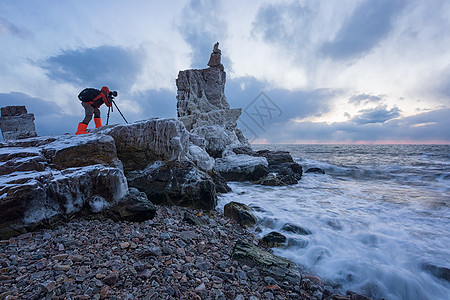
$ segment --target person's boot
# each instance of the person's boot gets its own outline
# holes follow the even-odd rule
[[[102,127],[101,120],[101,118],[94,118],[95,126],[95,128]]]
[[[88,125],[83,123],[79,123],[78,126],[76,133],[75,133],[76,135],[81,134],[86,134],[89,132],[86,132],[87,127]]]

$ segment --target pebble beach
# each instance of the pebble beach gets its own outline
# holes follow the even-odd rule
[[[0,299],[181,299],[321,299],[325,292],[319,285],[315,285],[313,281],[321,281],[315,276],[306,276],[296,285],[279,282],[273,278],[264,274],[260,269],[243,264],[231,259],[233,248],[238,239],[257,245],[258,241],[254,235],[217,211],[206,212],[174,206],[158,206],[155,218],[139,223],[96,219],[90,220],[82,219],[72,220],[57,227],[24,234],[8,240],[0,241]],[[186,218],[186,214],[197,216],[204,224],[194,224]]]

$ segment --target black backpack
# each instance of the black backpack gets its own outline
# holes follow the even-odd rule
[[[95,97],[99,95],[101,91],[97,89],[91,88],[87,88],[85,89],[79,93],[78,98],[83,102],[88,102],[92,101]]]

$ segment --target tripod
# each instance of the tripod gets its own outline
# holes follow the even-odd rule
[[[107,118],[106,126],[107,124],[108,126],[109,120],[110,112],[113,111],[113,106],[114,105],[126,123],[128,124],[128,122],[123,115],[113,99],[110,99],[113,105],[112,104],[108,109]]]

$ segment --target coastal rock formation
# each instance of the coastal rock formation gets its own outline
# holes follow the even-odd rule
[[[187,130],[204,139],[206,150],[213,158],[222,157],[223,152],[227,149],[245,145],[248,146],[248,141],[237,127],[237,121],[241,113],[242,109],[231,109],[226,99],[224,91],[226,79],[226,74],[221,63],[221,52],[218,48],[218,42],[214,47],[207,69],[193,69],[180,71],[176,80],[177,90],[177,109],[178,119],[183,122]]]
[[[224,93],[226,75],[221,60],[221,51],[216,42],[208,64],[209,68],[203,69],[192,69],[179,72],[176,82],[177,88],[177,110],[178,118],[193,135],[203,140],[198,146],[205,149],[210,156],[216,159],[215,168],[225,179],[233,181],[253,181],[259,184],[275,186],[296,184],[302,175],[302,168],[294,161],[288,152],[263,150],[256,152],[252,150],[248,141],[237,126],[237,121],[242,112],[241,108],[231,109]],[[212,164],[208,162],[205,167],[209,168]],[[270,176],[269,172],[278,173]],[[209,159],[203,157],[204,161]]]
[[[194,147],[190,144],[191,135],[177,119],[152,119],[131,124],[112,126],[96,129],[93,134],[75,136],[69,135],[24,139],[0,143],[0,225],[0,238],[16,235],[34,227],[76,214],[97,213],[111,210],[110,216],[128,220],[135,219],[140,220],[154,216],[150,202],[170,204],[206,209],[213,209],[217,202],[216,187],[221,186],[222,190],[227,188],[226,183],[221,182],[220,176],[212,169],[213,161],[203,149]],[[136,188],[145,193],[146,197],[136,190],[128,191],[128,186]],[[194,162],[200,163],[200,169]],[[213,179],[206,171],[213,175]]]
[[[128,190],[126,179],[123,173],[121,162],[116,158],[114,141],[111,137],[100,135],[91,135],[87,136],[67,136],[40,138],[33,138],[0,144],[0,239],[25,232],[26,228],[50,220],[55,220],[65,215],[70,215],[85,210],[89,210],[94,213],[109,207],[126,195]],[[86,149],[94,150],[105,149],[114,151],[100,155],[83,151]],[[80,149],[79,158],[75,155],[76,149]]]
[[[28,138],[37,136],[35,129],[34,120],[34,115],[27,113],[26,106],[7,106],[1,108],[0,128],[2,132],[5,141]]]

